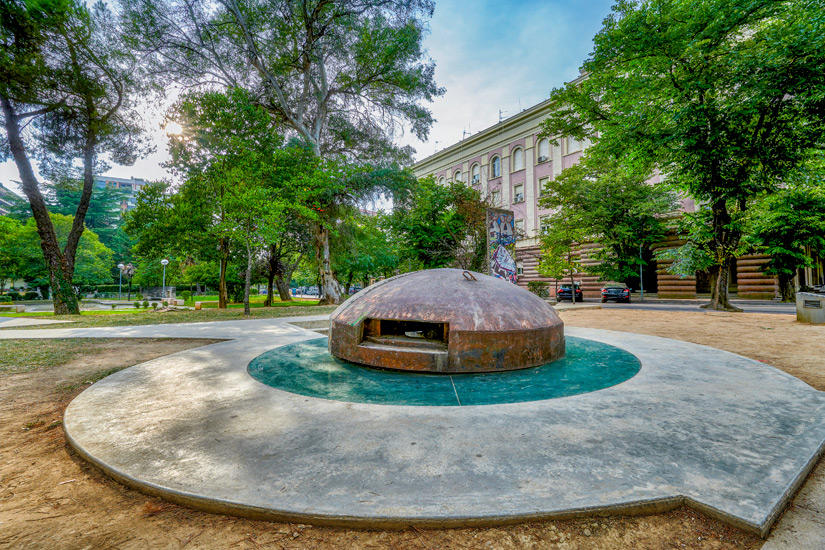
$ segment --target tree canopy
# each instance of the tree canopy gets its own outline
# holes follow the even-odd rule
[[[594,39],[594,52],[581,68],[585,77],[553,92],[552,97],[560,108],[544,123],[546,134],[592,138],[596,149],[625,156],[630,153],[654,162],[668,181],[709,207],[712,213],[712,241],[717,283],[710,306],[721,309],[734,309],[727,300],[728,264],[742,237],[730,213],[732,206],[745,211],[749,199],[764,191],[775,189],[787,174],[805,159],[810,149],[821,145],[824,130],[825,96],[825,19],[820,2],[805,0],[659,0],[655,2],[619,0]]]

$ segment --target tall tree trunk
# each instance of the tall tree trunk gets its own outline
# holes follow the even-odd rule
[[[741,238],[741,232],[731,227],[732,219],[727,207],[727,201],[722,198],[715,201],[712,205],[712,224],[714,247],[716,251],[718,268],[715,285],[712,284],[712,294],[710,303],[702,306],[708,309],[740,312],[743,310],[732,305],[729,300],[730,261],[733,257],[732,252],[738,245]]]
[[[282,276],[278,276],[275,280],[277,287],[280,299],[282,302],[292,301],[288,280]]]
[[[20,119],[8,99],[4,97],[0,97],[8,139],[8,144],[21,178],[22,189],[28,200],[35,220],[46,265],[48,269],[52,296],[56,315],[80,315],[78,297],[72,285],[74,266],[74,250],[69,249],[67,243],[67,251],[73,255],[69,262],[60,249],[56,233],[44,199],[40,191],[24,146],[20,132],[19,123]]]
[[[247,241],[247,266],[245,276],[244,301],[244,316],[251,316],[250,302],[249,302],[251,282],[252,260],[252,245]]]
[[[274,283],[275,275],[273,270],[270,265],[270,268],[267,273],[267,296],[264,303],[264,307],[272,307],[273,303]]]
[[[219,288],[218,287],[219,295],[218,305],[219,309],[227,309],[228,295],[226,281],[226,272],[228,265],[228,255],[226,251],[226,246],[225,239],[221,238],[219,243],[220,251],[220,258],[219,263],[220,267]]]
[[[778,281],[781,299],[782,302],[795,302],[796,300],[795,291],[793,283],[793,275],[778,275]]]
[[[131,301],[131,278],[129,278],[128,281],[128,290],[127,301]]]
[[[319,305],[328,305],[332,304],[336,305],[341,303],[341,293],[340,286],[336,280],[332,273],[331,266],[329,240],[329,231],[321,222],[316,222],[314,229],[315,231],[315,250],[316,262],[318,266],[319,286]]]

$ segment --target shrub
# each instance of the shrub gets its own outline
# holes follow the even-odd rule
[[[527,285],[528,290],[533,293],[540,297],[545,298],[549,297],[549,283],[541,281],[529,281]]]
[[[114,310],[116,309],[116,304],[111,304],[111,309]]]
[[[0,304],[6,303],[10,303],[12,302],[11,298],[5,295],[1,296],[0,297]]]
[[[143,295],[138,293],[134,295],[137,300],[143,300]]]
[[[39,294],[35,291],[26,291],[25,294],[25,299],[28,300],[33,300],[37,299],[38,295]]]
[[[144,300],[142,303],[142,304],[144,308],[148,308],[150,304],[147,300]]]
[[[183,300],[187,303],[190,301],[192,295],[191,291],[186,290],[181,292],[181,296]]]
[[[13,301],[18,301],[20,298],[20,294],[16,291],[9,291],[7,295],[10,300]]]
[[[134,304],[135,309],[140,309],[141,304],[140,303],[139,301],[135,301]]]
[[[168,303],[167,301],[163,301],[162,304],[163,308],[168,307]]]
[[[151,304],[153,309],[156,310],[158,306],[158,303],[156,302],[154,302]]]

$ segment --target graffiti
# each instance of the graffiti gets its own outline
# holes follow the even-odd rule
[[[515,238],[514,215],[512,211],[497,209],[487,209],[487,227],[488,263],[491,276],[507,279],[514,284],[517,280],[517,274],[516,263],[514,259],[515,251]]]

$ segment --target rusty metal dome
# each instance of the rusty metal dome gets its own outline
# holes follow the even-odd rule
[[[366,288],[343,303],[331,316],[329,348],[331,354],[346,361],[381,368],[425,372],[459,373],[505,371],[542,365],[562,357],[565,349],[563,323],[550,305],[532,293],[504,280],[473,272],[444,268],[402,274]]]

